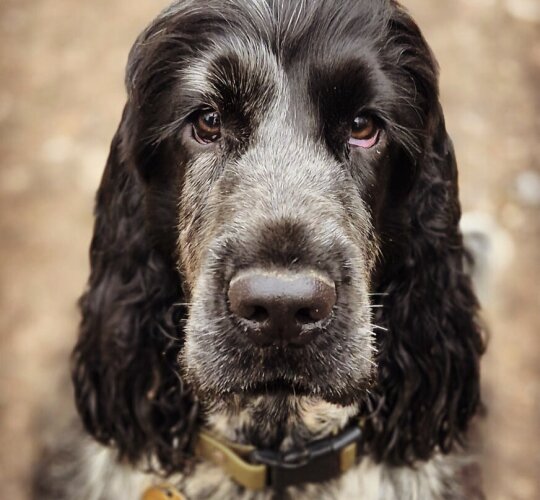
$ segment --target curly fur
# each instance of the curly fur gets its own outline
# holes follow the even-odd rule
[[[459,228],[460,211],[455,157],[438,100],[436,61],[416,25],[396,1],[354,0],[300,2],[265,0],[183,0],[163,12],[136,41],[129,58],[127,78],[128,99],[97,197],[90,280],[81,301],[82,323],[72,362],[77,407],[87,432],[118,455],[111,458],[151,474],[197,475],[191,447],[197,428],[205,422],[231,438],[271,447],[296,446],[345,426],[349,418],[359,414],[365,424],[364,461],[354,473],[377,469],[377,486],[371,498],[398,498],[464,498],[455,453],[465,447],[469,422],[479,409],[479,357],[484,352],[476,299],[463,266],[465,253]],[[336,324],[301,355],[252,352],[238,335],[223,298],[225,285],[239,268],[255,266],[320,267],[335,279],[340,291]],[[358,159],[337,138],[355,102],[369,103],[384,124],[386,141],[371,156]],[[184,131],[190,115],[205,101],[230,114],[230,139],[213,154],[193,149]],[[255,393],[258,382],[269,387],[273,380],[267,372],[286,380],[297,394],[266,396]],[[346,495],[344,485],[331,495]],[[285,366],[294,366],[298,373],[290,375]],[[80,498],[110,498],[105,494]]]

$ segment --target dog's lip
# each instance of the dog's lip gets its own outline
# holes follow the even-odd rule
[[[268,381],[256,381],[243,388],[243,392],[254,394],[274,394],[278,393],[299,394],[297,393],[305,394],[311,392],[308,385],[304,382],[300,383],[296,381],[291,381],[284,378],[276,378]]]

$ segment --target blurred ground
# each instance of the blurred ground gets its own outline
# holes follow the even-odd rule
[[[92,199],[123,104],[122,74],[129,47],[139,31],[167,1],[163,0],[95,0],[86,3],[67,0],[0,0],[0,499],[25,500],[30,467],[38,439],[36,421],[40,409],[57,399],[57,386],[67,366],[67,354],[73,341],[77,320],[75,303],[87,275],[87,249],[91,232]],[[485,396],[490,415],[483,429],[484,444],[483,461],[490,500],[534,500],[540,498],[540,332],[540,101],[540,2],[533,0],[406,0],[439,58],[442,69],[442,95],[449,129],[455,140],[461,171],[463,207],[490,215],[509,236],[509,241],[496,239],[496,264],[486,312],[493,335],[484,365]]]

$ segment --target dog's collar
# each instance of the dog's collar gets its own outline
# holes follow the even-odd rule
[[[359,424],[346,429],[336,436],[312,442],[300,451],[293,451],[285,453],[258,449],[248,445],[241,445],[221,440],[205,430],[198,434],[195,449],[196,456],[209,461],[222,468],[222,470],[236,482],[248,489],[258,491],[268,488],[279,491],[287,487],[307,483],[321,483],[337,478],[356,464],[360,449],[362,433]]]

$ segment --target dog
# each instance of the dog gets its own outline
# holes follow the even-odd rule
[[[437,63],[420,30],[402,6],[392,0],[180,0],[164,11],[138,38],[129,56],[126,81],[128,98],[97,196],[89,284],[80,302],[82,321],[71,364],[76,404],[82,423],[57,439],[56,448],[40,468],[35,485],[35,498],[92,500],[177,498],[198,499],[285,499],[440,500],[482,498],[479,472],[467,441],[471,422],[480,409],[479,364],[484,344],[476,297],[464,265],[467,258],[459,228],[460,214],[455,156],[439,101]]]

